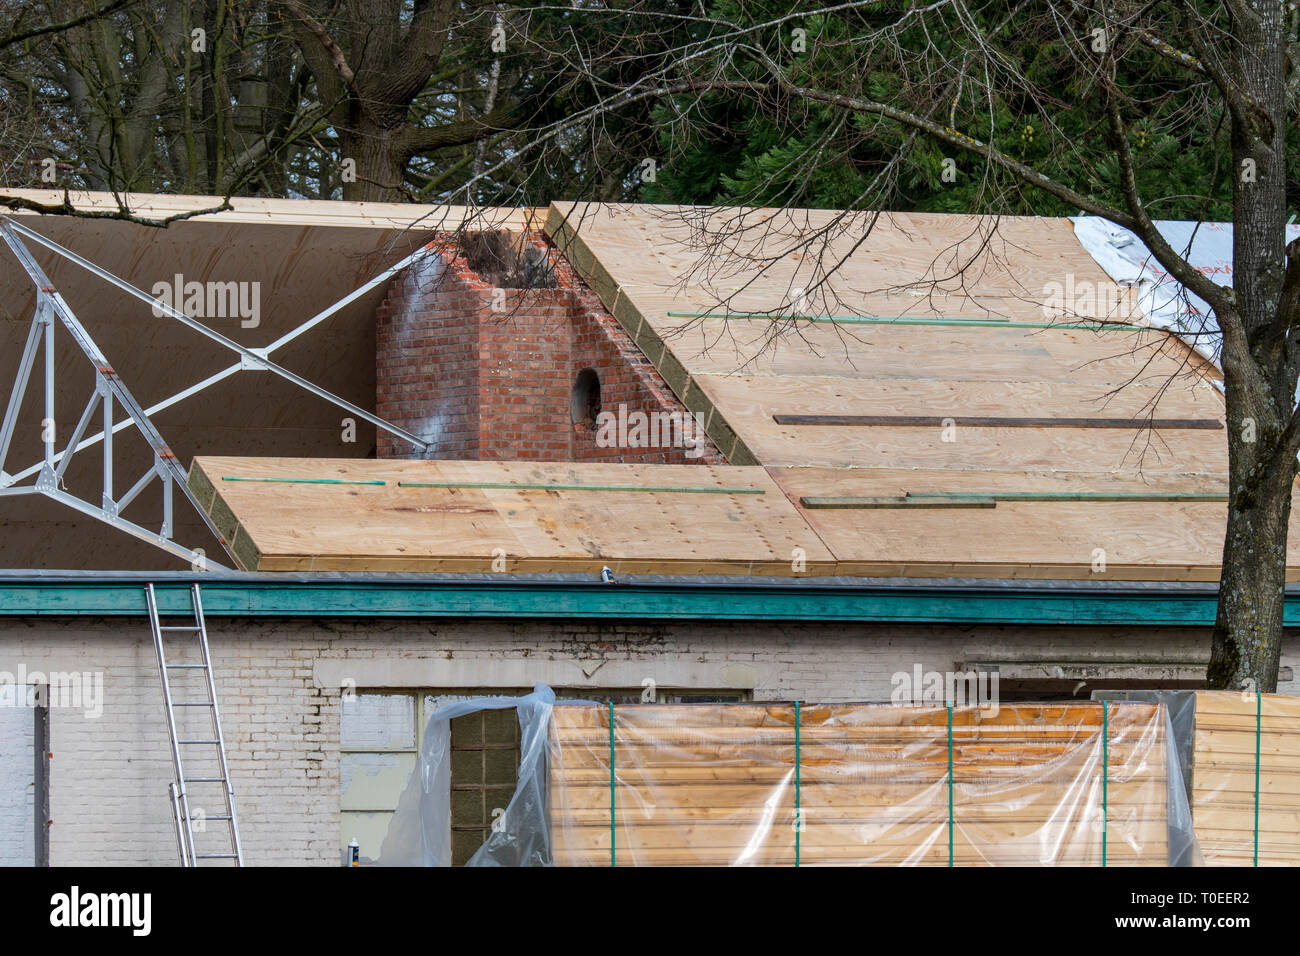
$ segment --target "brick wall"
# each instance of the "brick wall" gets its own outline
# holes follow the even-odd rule
[[[21,701],[15,700],[16,706],[0,706],[0,866],[32,866],[35,856],[34,817],[34,712]]]
[[[915,667],[943,672],[977,654],[980,660],[1093,661],[1099,665],[1203,659],[1209,650],[1209,629],[1042,628],[808,624],[594,623],[439,621],[256,620],[210,617],[211,645],[247,860],[252,865],[293,864],[337,865],[347,836],[340,833],[339,778],[340,688],[520,688],[540,682],[600,694],[603,688],[639,688],[650,677],[662,688],[745,689],[757,700],[853,701],[890,699],[892,674]],[[33,618],[0,621],[0,670],[96,670],[104,672],[103,716],[91,718],[72,708],[51,711],[51,858],[54,865],[175,865],[176,853],[166,786],[172,774],[153,649],[144,619],[88,620]],[[1283,644],[1282,666],[1300,670],[1300,639],[1292,632]],[[1300,694],[1294,676],[1278,690]]]
[[[456,280],[441,259],[428,258],[396,276],[376,316],[376,399],[378,416],[406,427],[411,432],[438,442],[437,457],[459,459],[479,458],[479,310],[482,299],[477,291]],[[379,428],[377,440],[378,457],[405,457],[413,451],[407,443]]]
[[[481,278],[449,244],[440,256],[395,278],[376,316],[377,414],[437,443],[429,457],[451,459],[582,461],[725,464],[725,460],[700,428],[698,446],[687,442],[695,433],[689,414],[615,319],[554,250],[547,250],[557,278],[556,288],[498,289]],[[623,408],[625,428],[599,431],[592,422],[573,422],[570,409],[571,394],[578,374],[592,368],[599,375],[601,403],[613,426]],[[378,457],[409,457],[413,452],[405,442],[380,433]],[[637,414],[663,426],[636,431]],[[685,434],[666,425],[686,422]],[[545,245],[539,236],[532,236],[535,245]]]

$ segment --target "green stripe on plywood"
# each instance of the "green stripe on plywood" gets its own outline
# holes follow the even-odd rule
[[[812,510],[902,509],[911,508],[934,509],[984,508],[996,508],[996,502],[993,497],[972,495],[961,499],[929,496],[804,496],[800,498],[800,506]]]
[[[353,480],[318,478],[276,477],[258,477],[222,476],[222,480],[228,482],[270,483],[304,484],[386,486],[386,480]]]
[[[1223,423],[1216,419],[1154,418],[1058,418],[991,416],[870,415],[798,414],[774,413],[771,417],[776,424],[823,427],[931,427],[952,425],[1013,428],[1027,427],[1042,428],[1047,427],[1137,429],[1190,429],[1223,430]]]
[[[570,491],[697,494],[765,494],[765,489],[749,487],[702,486],[673,486],[561,483],[462,482],[399,481],[397,486],[405,488],[470,489],[537,491]]]
[[[680,312],[670,311],[665,314],[670,317],[703,319],[789,321],[800,321],[825,324],[893,325],[910,326],[978,327],[1099,331],[1162,331],[1152,327],[1125,323],[1099,322],[1031,322],[981,318],[929,318],[925,317],[848,315],[812,316],[789,314],[750,313],[736,312],[714,313]]]
[[[1170,502],[1227,502],[1227,493],[1161,492],[990,492],[986,494],[1000,501],[1101,501]],[[966,498],[967,493],[926,493],[923,497]]]

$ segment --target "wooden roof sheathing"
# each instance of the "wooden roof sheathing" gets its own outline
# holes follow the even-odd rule
[[[931,508],[921,507],[864,509],[800,508],[801,513],[838,561],[835,569],[840,575],[886,577],[948,577],[1218,581],[1227,501],[1096,500],[1087,495],[1215,495],[1223,491],[1223,482],[1215,475],[1160,475],[1158,481],[1104,474],[1041,471],[1032,473],[931,469],[869,469],[771,468],[768,472],[796,503],[805,498],[918,496],[933,493],[972,495],[1004,493],[1059,496],[1051,501],[998,500],[995,507]],[[1300,569],[1300,545],[1294,533],[1289,540],[1288,565]]]
[[[998,417],[1142,417],[1144,396],[1126,388],[1108,403],[1091,402],[1091,387],[1057,383],[1026,383],[1012,392],[1003,383],[975,381],[829,379],[813,375],[794,380],[771,377],[700,375],[691,382],[712,400],[762,463],[785,468],[804,464],[821,468],[939,468],[961,471],[1062,469],[1082,473],[1136,472],[1139,464],[1147,477],[1187,471],[1226,475],[1226,452],[1222,430],[1194,429],[1163,430],[1148,445],[1146,436],[1126,429],[956,426],[950,442],[936,425],[820,426],[777,423],[775,415],[914,416],[941,418],[954,415]],[[1208,420],[1222,417],[1222,403],[1210,384],[1174,390],[1160,404],[1161,416]]]
[[[552,205],[545,228],[734,464],[764,464],[835,557],[840,575],[1217,580],[1226,510],[1227,488],[1227,454],[1218,371],[1164,331],[1147,330],[1127,291],[1114,284],[1076,240],[1069,220],[932,215],[884,214],[864,241],[866,221],[835,233],[836,212]],[[977,497],[1000,491],[1040,500],[1000,500],[986,507],[804,507],[805,498],[904,498],[920,494]],[[824,261],[841,264],[825,283],[830,293],[808,312],[835,322],[780,319],[798,290],[814,283],[813,243],[799,250],[797,240],[830,234]],[[925,423],[817,424],[777,421],[785,415],[935,418]],[[1061,318],[1051,299],[1052,283],[1096,297],[1068,303],[1079,314]],[[1115,330],[1043,327],[1052,323],[1115,322]],[[1062,419],[1130,419],[1128,425],[1065,424]],[[943,419],[1012,419],[942,429]],[[1131,422],[1153,417],[1181,422],[1152,430]],[[1300,548],[1290,557],[1300,579]],[[1124,495],[1152,495],[1156,500],[1123,500]]]
[[[838,415],[848,395],[858,415],[1130,416],[1155,406],[1159,417],[1221,417],[1222,402],[1203,376],[1190,372],[1190,351],[1163,332],[816,322],[733,317],[738,313],[779,311],[795,289],[813,281],[809,252],[769,260],[801,234],[829,228],[837,213],[830,211],[716,210],[705,228],[724,233],[732,216],[772,217],[774,234],[729,242],[723,250],[701,246],[700,213],[673,207],[551,206],[546,229],[691,409],[709,416],[710,432],[735,464],[863,467],[861,430],[840,429],[829,437],[811,426],[772,432],[769,416],[800,407]],[[1102,301],[1127,302],[1128,293],[1115,285],[1077,242],[1068,219],[1002,218],[992,239],[978,217],[894,213],[879,220],[865,243],[860,229],[830,240],[826,261],[845,260],[826,282],[835,315],[931,320],[980,318],[1008,322],[1045,322],[1051,282],[1102,291]],[[1226,444],[1220,438],[1187,447],[1202,467],[1226,468]],[[1136,470],[1137,462],[1113,461],[1106,450],[1098,466]],[[1034,464],[1033,453],[1022,463],[1013,455],[999,459],[1007,469]],[[694,318],[726,311],[732,318]],[[747,269],[736,255],[756,257]],[[731,266],[706,264],[712,259],[733,261]]]
[[[812,247],[791,251],[790,242],[835,229],[835,212],[552,205],[546,230],[726,454],[732,467],[349,460],[332,456],[365,454],[370,441],[341,447],[335,411],[266,376],[242,376],[227,389],[160,413],[160,424],[180,455],[201,454],[221,429],[238,433],[238,458],[198,458],[190,476],[245,567],[262,570],[491,571],[554,571],[614,569],[616,573],[814,574],[1214,580],[1222,548],[1227,462],[1223,428],[1035,427],[1027,419],[1224,419],[1216,371],[1162,331],[1044,328],[1044,292],[1052,282],[1103,291],[1103,302],[1125,298],[1078,242],[1067,219],[978,218],[905,213],[881,216],[864,242],[864,220],[831,236],[826,264],[843,261],[827,281],[840,322],[772,320],[811,275]],[[237,199],[233,210],[153,229],[120,221],[24,216],[32,226],[142,287],[172,277],[261,282],[264,319],[253,329],[223,328],[249,347],[259,347],[443,228],[536,225],[537,211]],[[94,278],[38,249],[36,254],[147,404],[209,373],[231,358],[172,323],[142,320],[141,308]],[[288,365],[365,406],[374,378],[355,361],[368,352],[374,292],[330,320],[328,349],[312,334],[285,348]],[[31,316],[31,284],[12,267],[0,271],[7,295],[1,331],[17,344]],[[1015,424],[960,424],[948,435],[935,422],[814,424],[776,420],[789,416],[1021,419]],[[1000,493],[1020,498],[962,507],[825,507],[825,499],[987,498]],[[211,197],[134,196],[131,210],[152,219],[213,205]],[[636,486],[656,491],[467,487],[519,483]],[[120,537],[105,528],[88,552],[117,565],[130,562],[109,550]],[[64,535],[10,535],[12,549],[25,555]],[[88,211],[116,208],[113,197],[89,193],[72,199]],[[1292,534],[1291,579],[1300,579],[1300,535]],[[33,564],[79,567],[64,551]],[[60,394],[60,415],[75,414],[81,403]],[[461,487],[417,488],[397,481],[460,483]],[[34,201],[59,202],[63,194],[29,191]],[[303,481],[223,481],[222,477],[307,479]],[[185,539],[200,525],[181,516]]]
[[[1077,578],[1095,575],[1096,549],[1103,549],[1107,577],[1131,580],[1214,580],[1225,504],[1213,501],[1107,501],[999,502],[996,508],[828,510],[798,506],[805,496],[888,496],[936,492],[1148,494],[1151,485],[1119,477],[1054,473],[980,475],[933,470],[763,468],[730,466],[247,458],[197,458],[190,470],[190,485],[246,571],[598,572],[606,564],[617,574],[825,575],[930,577]],[[1161,491],[1194,495],[1214,494],[1220,486],[1213,476],[1169,476]],[[1292,564],[1300,565],[1299,542],[1292,544]]]
[[[606,564],[616,573],[737,574],[792,574],[794,549],[802,549],[808,573],[831,573],[833,558],[763,469],[683,465],[648,466],[519,462],[197,458],[191,467],[189,482],[246,570],[283,571],[599,572]]]

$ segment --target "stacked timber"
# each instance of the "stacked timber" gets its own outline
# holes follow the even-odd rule
[[[1192,811],[1198,841],[1207,865],[1300,865],[1300,698],[1277,695],[1245,695],[1232,691],[1208,692],[1196,693],[1192,786]]]
[[[1003,706],[999,708],[843,704],[635,705],[613,708],[599,705],[560,705],[553,712],[550,746],[551,836],[556,865],[1164,865],[1168,859],[1165,715],[1161,705],[1115,704],[1077,703]]]

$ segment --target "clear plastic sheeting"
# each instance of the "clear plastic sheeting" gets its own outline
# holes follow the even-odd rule
[[[1170,771],[1178,771],[1165,708],[1157,704],[1076,704],[1007,705],[1000,708],[837,704],[649,705],[560,705],[553,710],[550,746],[550,817],[553,863],[563,865],[1162,865],[1187,856],[1190,830],[1185,817],[1171,829],[1170,814]]]
[[[1169,790],[1170,866],[1205,865],[1195,836],[1191,807],[1193,796],[1192,774],[1194,747],[1196,691],[1187,690],[1105,690],[1093,692],[1092,699],[1100,701],[1133,701],[1164,705],[1168,714],[1170,758]]]
[[[521,756],[517,792],[469,866],[577,865],[1183,865],[1200,862],[1167,709],[1161,702],[1017,704],[998,707],[867,704],[628,704],[556,701],[552,690],[539,685],[531,695],[462,701],[441,708],[430,717],[417,767],[400,799],[381,850],[380,865],[450,865],[450,720],[487,708],[516,708],[521,726]]]
[[[1081,216],[1071,218],[1076,236],[1085,249],[1115,282],[1137,287],[1139,309],[1153,326],[1178,334],[1195,351],[1221,368],[1222,337],[1213,311],[1207,303],[1168,274],[1136,234],[1099,217]],[[1219,284],[1230,284],[1233,273],[1233,223],[1199,223],[1191,221],[1155,221],[1155,228],[1172,249],[1194,267]],[[1285,240],[1288,244],[1300,236],[1300,225],[1288,224],[1285,228]]]
[[[1211,866],[1300,865],[1300,712],[1300,699],[1293,696],[1222,691],[1097,691],[1094,696],[1163,702],[1168,709],[1195,835],[1196,860]]]
[[[549,865],[551,857],[546,801],[546,762],[547,736],[555,695],[550,688],[539,684],[532,693],[521,697],[486,697],[452,703],[434,712],[429,718],[416,768],[402,793],[382,845],[378,865],[393,866],[450,866],[452,857],[450,821],[450,723],[453,718],[488,709],[517,709],[520,726],[520,764],[516,791],[484,844],[466,864],[472,866],[530,866]]]

